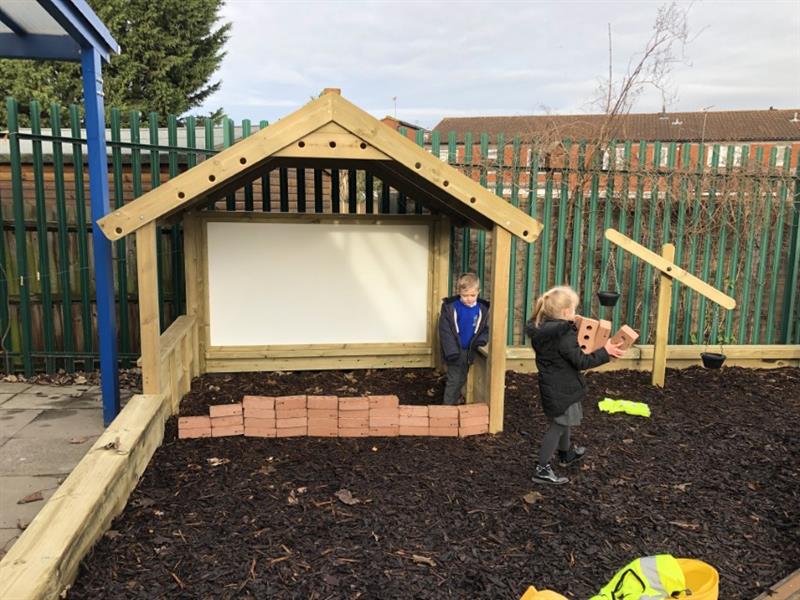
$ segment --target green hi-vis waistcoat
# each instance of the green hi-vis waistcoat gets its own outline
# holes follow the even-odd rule
[[[685,578],[682,570],[675,558],[671,555],[665,554],[653,556],[642,557],[633,561],[620,570],[601,591],[589,600],[661,600],[681,597],[686,588]]]

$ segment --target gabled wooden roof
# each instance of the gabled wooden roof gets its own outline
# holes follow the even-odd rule
[[[488,230],[496,224],[530,243],[537,238],[542,228],[539,222],[410,141],[340,96],[337,90],[327,90],[324,94],[293,113],[145,194],[99,220],[98,225],[110,240],[117,240],[155,220],[164,218],[225,195],[251,181],[263,170],[282,166],[360,168],[370,171],[397,189],[408,193],[434,210],[451,215],[457,221]]]

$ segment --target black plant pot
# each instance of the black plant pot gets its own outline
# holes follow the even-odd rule
[[[703,352],[700,354],[704,367],[714,369],[719,369],[723,364],[726,358],[724,354],[719,353],[707,352]]]
[[[614,291],[605,290],[597,291],[597,294],[599,301],[602,306],[612,307],[616,305],[620,295],[618,292]]]

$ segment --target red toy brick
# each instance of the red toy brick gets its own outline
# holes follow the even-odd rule
[[[218,417],[240,415],[244,414],[241,402],[235,404],[213,405],[209,407],[209,416],[213,418]]]
[[[370,409],[391,408],[395,408],[399,406],[399,398],[395,395],[378,395],[376,396],[368,396],[369,407]]]
[[[275,398],[270,396],[256,396],[248,395],[243,398],[242,404],[245,412],[249,409],[266,410],[275,410]]]
[[[317,410],[338,410],[338,396],[315,396],[309,395],[307,398],[307,408]]]
[[[306,395],[295,395],[293,396],[284,396],[275,398],[275,404],[276,410],[287,409],[302,409],[306,408]]]
[[[369,399],[366,397],[339,397],[339,411],[354,411],[358,410],[360,411],[369,410]]]

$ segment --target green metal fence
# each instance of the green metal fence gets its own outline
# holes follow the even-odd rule
[[[416,133],[416,142],[546,225],[535,244],[512,243],[507,342],[525,344],[523,329],[535,297],[554,284],[570,284],[581,293],[582,312],[634,326],[644,342],[652,339],[657,272],[604,240],[603,231],[611,226],[656,251],[667,241],[676,244],[676,263],[738,299],[736,311],[726,312],[678,284],[673,296],[669,343],[800,344],[800,172],[791,147],[612,141],[599,148],[585,141],[564,140],[558,154],[532,140],[468,134],[464,136]],[[0,250],[0,332],[5,371],[94,369],[98,362],[86,167],[78,107],[69,106],[67,123],[61,123],[61,107],[53,104],[45,111],[32,101],[30,131],[19,131],[17,101],[7,100],[8,125],[0,124],[9,150],[0,157],[0,217],[4,234]],[[109,124],[109,180],[113,206],[118,207],[254,132],[249,119],[236,126],[227,118],[220,127],[188,117],[184,122],[169,114],[166,129],[159,129],[159,115],[122,114],[112,109]],[[423,203],[387,186],[368,171],[282,168],[258,177],[217,204],[216,209],[288,212],[423,213]],[[138,311],[134,239],[127,238],[114,243],[120,361],[126,367],[138,356]],[[185,309],[181,231],[177,224],[158,229],[161,324],[164,329]],[[490,233],[463,228],[454,230],[450,261],[453,274],[471,269],[490,282]],[[594,291],[616,287],[623,295],[614,310],[598,306]],[[49,121],[50,131],[41,129],[42,115]],[[121,128],[124,115],[131,126]]]

